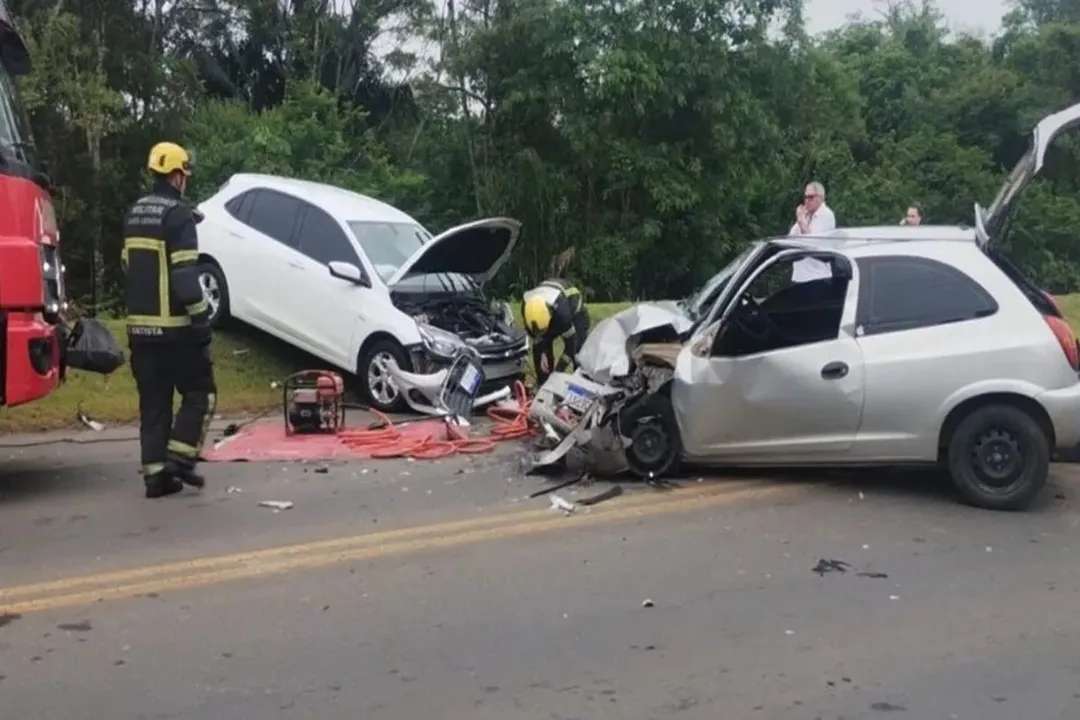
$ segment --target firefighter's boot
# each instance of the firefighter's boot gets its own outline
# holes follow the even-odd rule
[[[175,494],[181,492],[184,486],[182,482],[165,472],[159,472],[151,475],[144,476],[145,488],[145,497],[149,499],[155,499]]]
[[[166,472],[173,478],[185,485],[200,489],[205,486],[205,479],[199,474],[195,470],[193,463],[178,459],[170,459],[166,464]]]

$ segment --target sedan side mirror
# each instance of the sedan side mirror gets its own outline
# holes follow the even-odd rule
[[[342,261],[331,261],[328,265],[329,272],[332,277],[344,280],[358,286],[371,288],[371,283],[361,269],[354,264]]]

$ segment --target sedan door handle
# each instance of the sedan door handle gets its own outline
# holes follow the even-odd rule
[[[848,373],[849,367],[845,362],[835,361],[825,365],[820,372],[823,379],[837,379],[845,377]]]
[[[288,262],[288,265],[293,268],[303,270],[304,266],[300,263],[296,262]]]

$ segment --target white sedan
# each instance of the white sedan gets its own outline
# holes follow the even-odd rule
[[[523,376],[528,345],[525,334],[514,326],[509,304],[485,300],[483,288],[507,260],[519,236],[520,224],[509,218],[489,218],[456,227],[434,237],[412,217],[373,198],[324,184],[266,175],[236,174],[200,206],[200,280],[212,309],[212,321],[216,326],[232,316],[348,372],[356,374],[371,406],[385,412],[424,407],[431,401],[400,391],[393,368],[427,374],[446,367],[465,346],[478,353],[486,377],[480,395],[496,393]]]

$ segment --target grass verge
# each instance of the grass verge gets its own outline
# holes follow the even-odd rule
[[[254,329],[242,326],[216,333],[212,348],[218,391],[218,413],[225,416],[263,411],[280,403],[280,392],[270,388],[271,383],[301,368],[322,367],[324,363]],[[137,396],[129,368],[124,366],[108,377],[72,370],[68,374],[67,381],[55,392],[42,400],[13,408],[0,409],[0,433],[44,431],[74,426],[80,409],[91,418],[110,424],[135,422],[138,417]],[[629,303],[590,305],[593,324],[626,307]],[[125,348],[123,320],[107,321],[110,329]],[[521,309],[517,309],[519,324]]]

